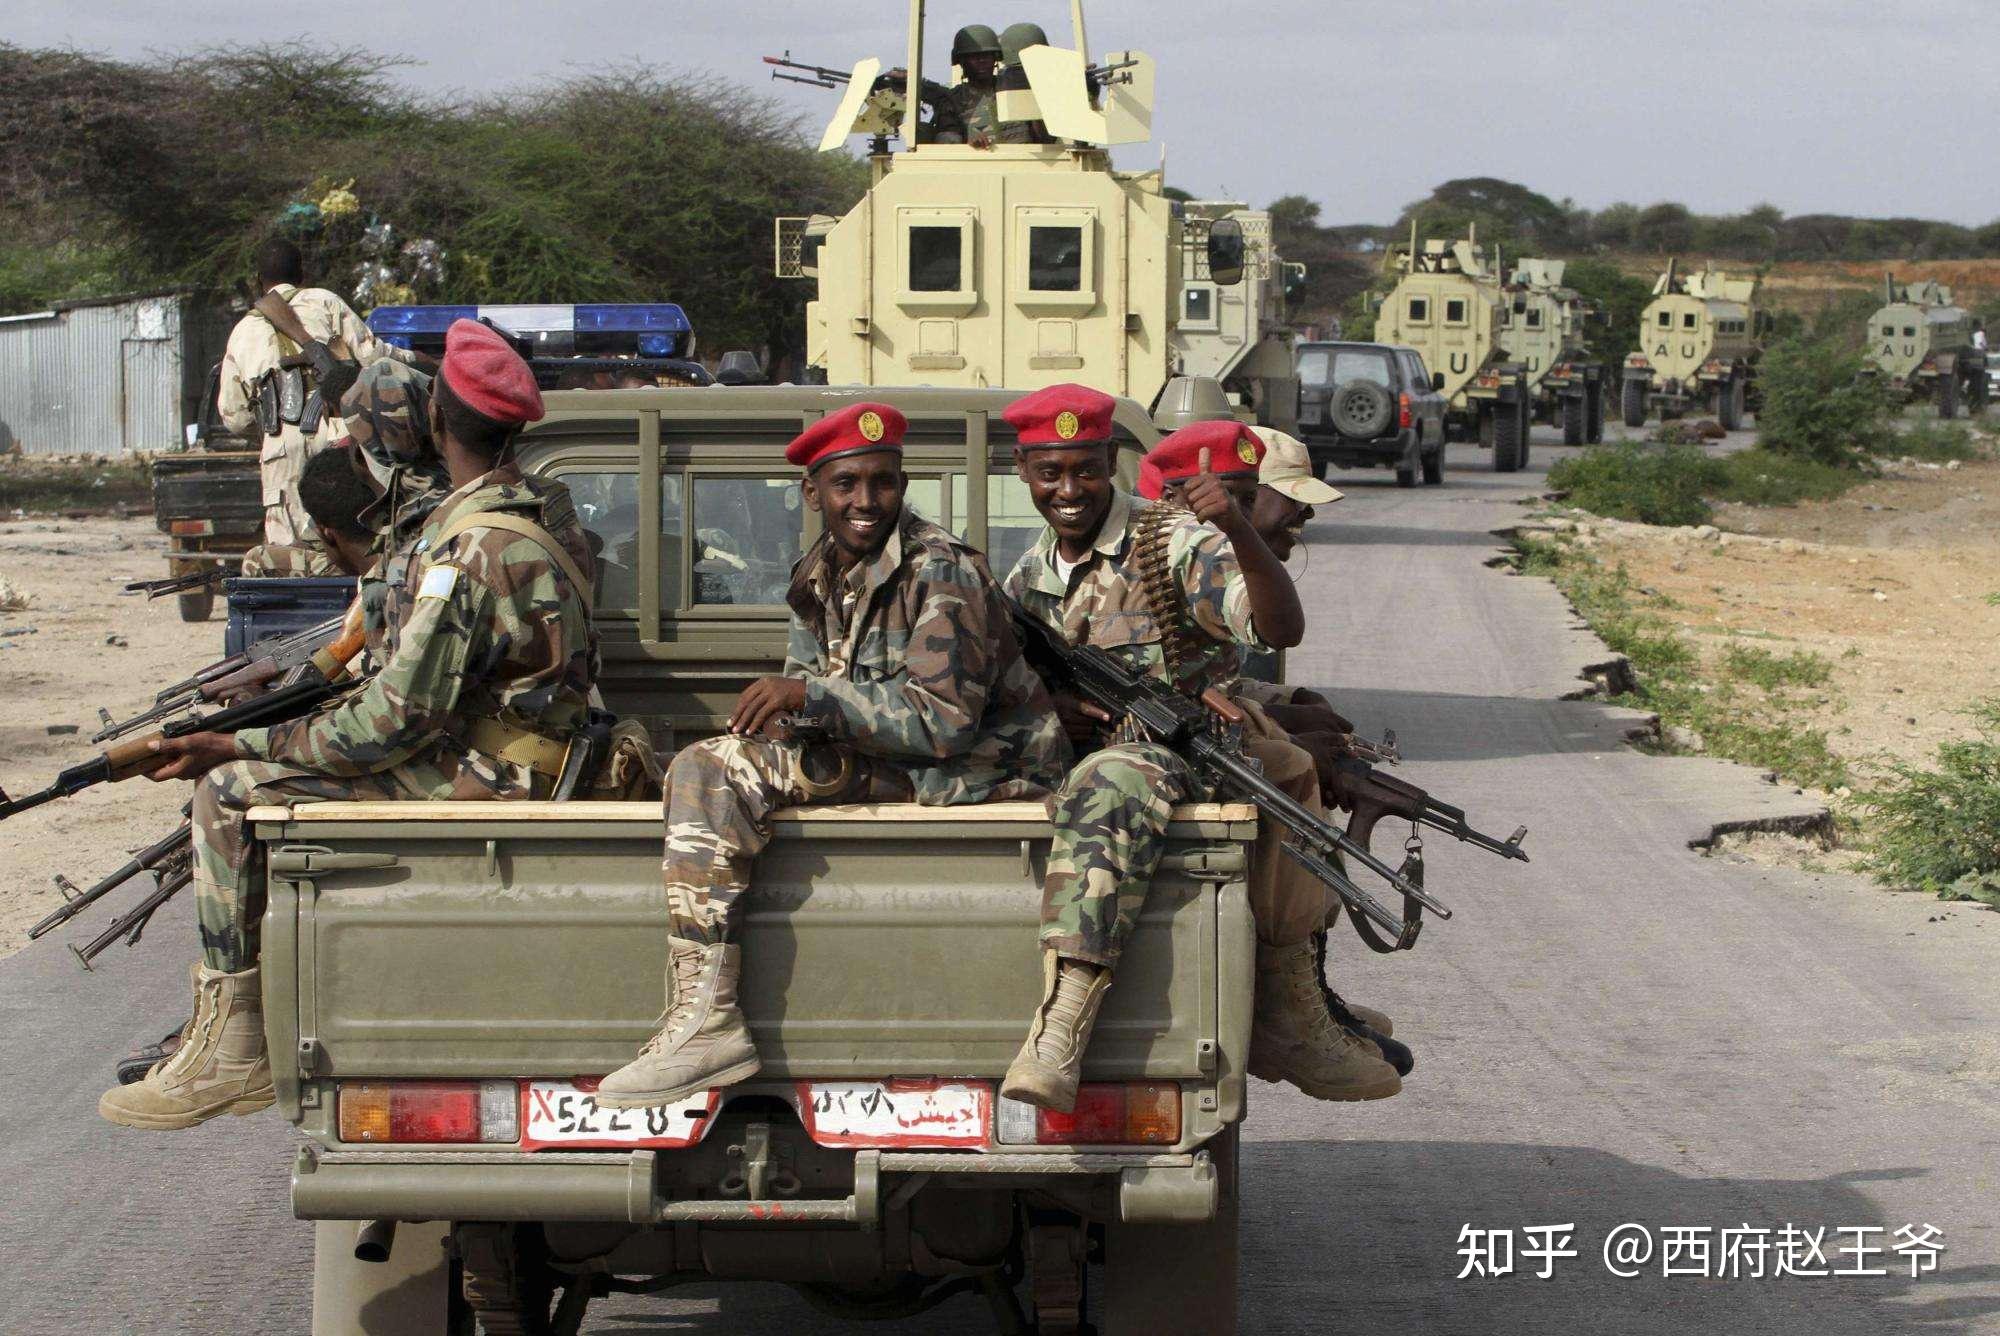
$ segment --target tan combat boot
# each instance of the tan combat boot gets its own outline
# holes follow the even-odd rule
[[[1080,1080],[1080,1066],[1099,1010],[1112,979],[1112,972],[1102,967],[1061,957],[1051,950],[1044,955],[1044,995],[1025,1042],[1003,1080],[1000,1095],[1064,1114],[1073,1110]]]
[[[599,1106],[626,1109],[674,1103],[711,1088],[733,1084],[755,1076],[762,1064],[737,1002],[742,950],[738,945],[712,945],[671,937],[668,983],[670,1001],[659,1032],[649,1039],[632,1062],[603,1078],[595,1097]]]
[[[1258,973],[1249,1071],[1260,1079],[1288,1082],[1315,1098],[1336,1101],[1376,1100],[1397,1094],[1402,1080],[1374,1043],[1337,1022],[1327,1004],[1313,941],[1309,939],[1285,947],[1259,946]]]
[[[165,1130],[189,1128],[224,1113],[246,1115],[269,1107],[275,1099],[265,1039],[258,968],[231,974],[194,966],[195,1011],[175,1052],[134,1083],[113,1088],[101,1097],[98,1110],[105,1119],[128,1127]]]

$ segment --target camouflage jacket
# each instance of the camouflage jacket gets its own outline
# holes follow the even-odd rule
[[[1056,535],[1047,527],[1006,578],[1005,591],[1072,644],[1088,643],[1111,652],[1135,670],[1165,679],[1167,672],[1161,629],[1147,598],[1138,566],[1135,537],[1138,520],[1155,504],[1117,492],[1093,550],[1074,572],[1067,589],[1054,566]],[[1187,516],[1170,530],[1167,557],[1186,595],[1193,626],[1204,649],[1186,661],[1176,686],[1192,694],[1238,677],[1243,652],[1268,650],[1253,626],[1248,590],[1228,541],[1218,530]]]
[[[969,144],[982,135],[990,141],[998,137],[1001,127],[997,106],[997,90],[992,84],[979,89],[969,82],[962,82],[949,87],[937,101],[933,110],[933,134],[954,134]]]
[[[491,717],[550,736],[563,736],[584,717],[597,666],[596,640],[584,591],[576,590],[537,542],[502,530],[472,530],[437,548],[435,538],[461,514],[513,510],[543,526],[586,571],[589,549],[566,488],[556,482],[525,478],[509,463],[459,488],[437,505],[412,549],[423,560],[406,564],[403,585],[389,588],[384,667],[367,685],[335,706],[304,719],[236,734],[238,756],[276,761],[331,775],[357,775],[398,768],[434,795],[464,794],[468,777],[497,794],[527,793],[533,780],[523,768],[471,751],[463,740],[472,720]]]
[[[876,559],[841,576],[833,570],[831,536],[824,536],[797,562],[787,601],[793,612],[785,673],[807,678],[807,700],[800,717],[864,753],[906,764],[918,803],[941,805],[1039,796],[1059,784],[1070,760],[1068,746],[1045,686],[1024,661],[993,579],[978,551],[908,509]]]
[[[376,564],[361,576],[360,591],[370,654],[378,664],[387,660],[385,647],[392,624],[407,617],[413,594],[391,610],[392,593],[416,586],[410,567],[423,565],[414,544],[435,509],[454,490],[429,434],[429,408],[432,377],[412,366],[388,359],[366,366],[341,402],[348,437],[386,491],[359,518],[376,528]]]
[[[247,578],[304,578],[345,576],[345,572],[338,567],[329,553],[314,544],[294,545],[265,543],[251,548],[245,555],[241,564],[241,574]]]

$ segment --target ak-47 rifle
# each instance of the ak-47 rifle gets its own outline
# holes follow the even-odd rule
[[[224,566],[212,565],[192,573],[166,579],[133,581],[123,585],[122,592],[126,594],[144,593],[149,599],[202,589],[221,583],[228,573]]]
[[[1380,953],[1412,947],[1417,939],[1425,907],[1444,919],[1452,913],[1422,887],[1422,862],[1407,867],[1412,876],[1377,859],[1363,841],[1337,828],[1275,786],[1245,757],[1229,726],[1242,722],[1243,712],[1212,689],[1196,700],[1152,676],[1137,673],[1095,645],[1072,646],[1010,598],[1009,604],[1026,659],[1051,683],[1068,687],[1115,719],[1130,721],[1144,736],[1175,751],[1200,774],[1248,801],[1290,833],[1283,851],[1339,895],[1364,942]],[[1346,856],[1385,880],[1405,901],[1400,917],[1346,876],[1334,860]]]
[[[299,632],[265,638],[240,654],[224,659],[159,692],[154,707],[118,722],[100,709],[103,726],[91,739],[100,743],[190,709],[260,689],[308,664],[331,682],[345,663],[359,653],[365,641],[358,601],[342,616]]]
[[[72,944],[70,948],[86,970],[91,970],[93,960],[122,936],[129,947],[137,944],[153,914],[170,899],[192,881],[192,849],[188,846],[158,869],[156,888],[128,911],[117,918],[81,949]]]
[[[323,416],[339,413],[341,398],[359,377],[360,367],[337,334],[329,341],[323,341],[307,329],[285,297],[274,289],[262,295],[252,306],[280,333],[300,348],[298,359],[283,359],[280,364],[308,366],[314,373],[315,385],[304,406],[299,422],[302,431],[309,434],[317,430]]]
[[[0,790],[0,820],[102,783],[117,782],[160,769],[172,759],[151,749],[153,741],[205,731],[230,732],[281,722],[311,711],[348,688],[349,683],[328,681],[327,677],[308,666],[251,699],[198,716],[193,714],[173,721],[158,730],[115,745],[92,759],[66,769],[47,787],[15,800]]]
[[[1503,842],[1470,827],[1462,809],[1437,801],[1424,790],[1357,760],[1338,760],[1322,782],[1338,806],[1351,813],[1347,832],[1365,845],[1378,821],[1390,815],[1435,829],[1506,858],[1530,861],[1520,846],[1527,832],[1524,826]]]
[[[172,833],[134,855],[128,862],[87,889],[79,891],[67,877],[57,873],[54,879],[58,889],[65,898],[65,903],[28,930],[30,940],[39,938],[72,919],[98,900],[142,873],[156,871],[190,846],[192,826],[184,820]]]

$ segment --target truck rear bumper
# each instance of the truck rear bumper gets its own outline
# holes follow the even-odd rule
[[[657,1150],[615,1152],[414,1154],[390,1152],[332,1152],[303,1147],[291,1175],[294,1214],[300,1219],[511,1220],[621,1222],[646,1226],[681,1222],[878,1224],[882,1217],[885,1179],[900,1176],[963,1176],[993,1187],[1060,1176],[1117,1175],[1120,1220],[1134,1224],[1202,1223],[1214,1217],[1218,1202],[1218,1174],[1207,1153],[956,1153],[862,1150],[855,1153],[854,1193],[842,1200],[667,1200],[658,1192]]]

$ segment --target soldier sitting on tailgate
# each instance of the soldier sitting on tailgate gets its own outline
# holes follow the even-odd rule
[[[1242,651],[1293,646],[1303,636],[1303,612],[1286,571],[1205,466],[1208,454],[1255,464],[1255,446],[1237,423],[1201,423],[1166,438],[1161,448],[1190,452],[1201,467],[1183,494],[1189,510],[1137,501],[1113,485],[1112,399],[1084,386],[1061,384],[1017,400],[1004,414],[1017,430],[1016,466],[1048,527],[1005,580],[1005,589],[1071,643],[1088,642],[1192,694],[1236,677]],[[1104,736],[1114,721],[1082,702],[1057,697],[1073,743],[1091,752],[1071,771],[1052,803],[1055,833],[1045,876],[1042,917],[1043,995],[1026,1039],[1001,1086],[1002,1095],[1065,1113],[1074,1107],[1083,1054],[1123,946],[1132,932],[1158,862],[1173,804],[1200,796],[1196,777],[1173,750],[1144,738]],[[1330,891],[1313,877],[1297,876],[1267,832],[1253,861],[1248,894],[1260,942],[1254,1019],[1262,1070],[1322,1099],[1371,1099],[1396,1094],[1400,1079],[1371,1044],[1333,1022],[1320,990],[1312,936],[1328,920]],[[1317,802],[1317,778],[1310,758],[1280,737],[1261,738],[1257,751],[1299,800]],[[1146,571],[1170,574],[1149,594]]]
[[[666,1006],[660,1028],[631,1063],[603,1078],[595,1098],[604,1106],[623,1109],[675,1102],[701,1090],[748,1080],[761,1066],[737,1000],[742,948],[734,940],[755,857],[769,840],[772,811],[804,802],[887,801],[942,805],[1043,796],[1061,777],[1070,753],[1046,689],[1022,658],[1005,607],[981,554],[904,505],[903,414],[884,404],[861,403],[824,418],[791,443],[786,459],[804,469],[803,498],[825,521],[825,533],[798,563],[787,598],[792,614],[785,674],[758,679],[741,694],[729,721],[729,735],[694,744],[675,755],[666,778],[664,876],[669,922]]]
[[[1228,493],[1242,515],[1281,562],[1289,558],[1314,506],[1339,500],[1343,494],[1315,476],[1306,448],[1295,437],[1270,429],[1243,429],[1229,421],[1195,424],[1162,440],[1140,463],[1140,495],[1180,506],[1197,471],[1203,442],[1210,443],[1208,475]],[[1351,739],[1353,727],[1324,696],[1310,690],[1239,677],[1222,689],[1246,714],[1244,751],[1262,763],[1266,777],[1322,815],[1328,798],[1321,779],[1343,755],[1342,739]],[[1400,1077],[1415,1067],[1410,1048],[1392,1039],[1393,1025],[1386,1013],[1344,1000],[1329,987],[1321,991],[1334,1022],[1374,1045]],[[1268,821],[1261,830],[1256,858],[1280,868],[1280,875],[1316,882],[1281,854],[1282,833]],[[1282,1079],[1282,1063],[1275,1059],[1272,1038],[1261,1023],[1253,1031],[1250,1073],[1271,1080]],[[1343,908],[1337,896],[1328,896],[1326,917],[1309,935],[1314,973],[1323,978],[1328,934]],[[1304,947],[1291,946],[1279,974],[1305,973]],[[1301,904],[1312,892],[1303,882],[1284,900]],[[1230,446],[1250,444],[1255,463]],[[1289,944],[1291,931],[1279,935]]]
[[[500,799],[545,796],[552,791],[570,733],[584,721],[596,665],[584,535],[562,484],[524,477],[504,456],[516,430],[544,414],[533,374],[503,338],[484,326],[461,319],[447,332],[445,357],[429,396],[427,433],[455,488],[432,512],[410,550],[415,555],[399,587],[388,590],[382,670],[354,693],[303,719],[235,734],[198,733],[154,744],[172,760],[154,779],[200,777],[193,806],[195,886],[204,960],[193,968],[195,1010],[176,1053],[137,1082],[105,1093],[98,1108],[105,1119],[135,1128],[187,1128],[220,1114],[254,1112],[274,1100],[259,985],[257,877],[243,823],[253,805],[355,799]]]

